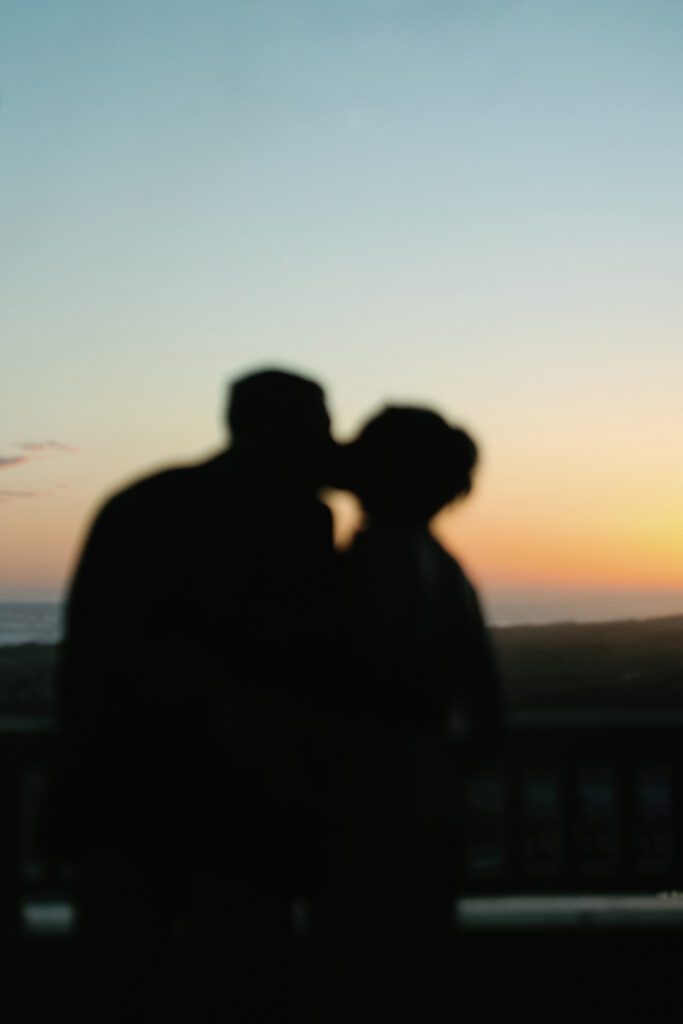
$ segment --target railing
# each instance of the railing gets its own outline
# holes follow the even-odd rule
[[[53,723],[48,720],[14,718],[0,720],[0,820],[2,827],[0,846],[0,941],[12,940],[20,933],[22,917],[21,911],[25,893],[38,882],[47,880],[47,865],[41,864],[36,845],[40,811],[55,751],[56,731]]]
[[[683,888],[683,715],[580,715],[564,713],[515,716],[512,721],[510,746],[503,763],[480,770],[470,781],[467,792],[466,891],[476,897],[525,893],[652,893]],[[0,846],[0,939],[20,935],[26,900],[60,887],[68,902],[68,885],[55,867],[42,863],[36,845],[37,816],[55,748],[55,729],[50,721],[0,720],[0,815],[4,826]]]
[[[516,715],[512,723],[510,749],[504,763],[479,772],[471,781],[468,789],[467,868],[468,890],[479,893],[530,892],[638,892],[676,889],[682,883],[683,817],[683,714],[541,714]]]

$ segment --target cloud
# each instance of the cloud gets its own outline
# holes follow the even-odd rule
[[[26,454],[0,456],[0,470],[12,468],[41,459],[52,453],[63,453],[74,454],[79,450],[61,442],[54,440],[46,440],[42,441],[33,441],[15,442],[14,447],[19,449]],[[39,491],[13,490],[0,489],[0,503],[6,503],[15,499],[39,497],[53,492],[43,490]]]
[[[19,442],[14,445],[21,450],[32,453],[50,451],[54,451],[71,454],[77,453],[78,449],[58,441],[52,440],[32,442],[34,441]]]
[[[14,443],[14,447],[20,449],[24,454],[16,455],[0,456],[0,470],[19,466],[39,458],[47,453],[59,453],[76,454],[78,449],[58,441],[51,440],[43,441],[27,441]]]
[[[45,493],[40,491],[17,491],[0,489],[0,502],[4,502],[19,498],[30,498],[38,496]]]

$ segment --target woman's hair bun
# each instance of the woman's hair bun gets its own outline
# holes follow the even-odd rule
[[[438,414],[431,410],[417,407],[389,406],[367,423],[354,443],[348,447],[347,461],[349,484],[372,515],[412,521],[422,521],[429,518],[451,501],[470,490],[472,474],[477,460],[477,445],[463,429],[451,426]]]

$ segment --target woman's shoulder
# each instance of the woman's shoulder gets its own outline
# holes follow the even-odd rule
[[[458,559],[451,553],[445,549],[441,543],[431,534],[427,534],[423,544],[425,553],[442,577],[465,588],[474,589],[466,573]]]
[[[430,566],[430,573],[434,589],[442,603],[457,604],[462,611],[473,617],[479,617],[480,613],[477,592],[469,577],[457,558],[443,547],[438,540],[430,535],[425,550]]]

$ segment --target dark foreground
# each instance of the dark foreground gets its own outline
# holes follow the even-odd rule
[[[538,1021],[561,1008],[570,1014],[661,1013],[678,1001],[683,936],[683,720],[683,617],[640,622],[495,630],[513,722],[513,741],[505,764],[492,767],[472,781],[468,799],[468,888],[452,938],[450,1003],[444,1009],[444,1021],[467,1012],[481,1015],[519,1012]],[[50,931],[37,908],[69,908],[69,877],[47,870],[32,847],[32,792],[39,795],[41,766],[49,761],[54,697],[52,683],[55,648],[37,645],[0,649],[1,778],[3,830],[0,907],[5,924],[14,916],[15,924],[0,929],[0,1020],[71,1021],[82,985],[74,933],[62,925]],[[325,994],[315,976],[315,933],[307,932],[298,915],[297,972],[304,1024],[325,1021]],[[171,985],[156,1007],[165,1020],[183,1019]],[[221,986],[230,987],[230,963],[222,966]],[[625,900],[606,899],[605,894],[624,894]],[[172,978],[173,962],[163,968]],[[5,885],[16,869],[15,884]]]
[[[454,1021],[467,1014],[484,1021],[494,1014],[519,1014],[526,1020],[545,1021],[552,1017],[587,1019],[604,1015],[607,1020],[625,1010],[649,1020],[674,1010],[680,998],[680,961],[683,950],[683,931],[671,929],[558,927],[541,923],[535,927],[510,929],[492,926],[486,930],[465,930],[453,936],[451,986],[442,1021]],[[81,985],[73,942],[55,937],[26,940],[22,945],[3,950],[0,972],[0,1009],[3,1021],[58,1022],[72,1021]],[[302,1024],[322,1024],[325,1020],[325,995],[316,990],[315,979],[311,977],[312,939],[303,937],[299,944],[298,971]],[[192,1007],[183,1008],[173,1000],[160,996],[155,1015],[171,1024],[175,1020],[192,1020]],[[230,984],[230,965],[225,964],[222,981],[227,990]],[[366,1020],[360,1005],[357,1020]]]

